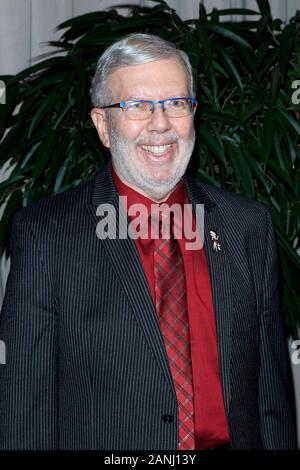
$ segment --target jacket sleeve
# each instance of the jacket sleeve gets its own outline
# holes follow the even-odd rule
[[[260,349],[261,359],[259,385],[259,397],[261,432],[264,449],[297,449],[294,400],[293,391],[290,360],[288,352],[287,341],[280,311],[279,296],[277,255],[275,237],[270,212],[266,210],[266,240],[262,294],[262,310],[260,314]]]
[[[6,363],[0,366],[0,450],[22,449],[26,450],[33,449],[55,449],[58,445],[57,418],[57,408],[56,327],[56,316],[57,310],[49,275],[43,258],[33,232],[25,215],[22,210],[15,216],[12,226],[10,240],[11,267],[8,278],[3,306],[0,318],[0,339],[5,343],[6,351]]]

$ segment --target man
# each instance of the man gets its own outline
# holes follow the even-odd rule
[[[0,337],[6,342],[7,364],[0,369],[0,448],[5,449],[249,449],[294,449],[296,442],[289,361],[279,308],[275,243],[270,214],[261,204],[196,181],[184,175],[194,146],[193,116],[196,104],[192,73],[187,56],[169,43],[153,35],[133,34],[109,47],[99,60],[91,91],[93,104],[92,117],[102,143],[111,150],[112,160],[99,175],[73,190],[39,201],[15,216],[11,234],[11,267],[1,319]],[[106,237],[100,220],[124,227],[134,222],[133,203],[150,211],[153,204],[162,209],[156,218],[149,212],[142,225],[147,229],[154,224],[159,237]],[[175,238],[175,229],[183,218],[177,214],[170,218],[169,237],[162,237],[162,229],[167,225],[165,208],[175,204],[180,208],[193,205],[191,225],[204,233],[203,247],[192,250],[187,249],[187,234]],[[196,208],[204,207],[204,228],[196,217]]]

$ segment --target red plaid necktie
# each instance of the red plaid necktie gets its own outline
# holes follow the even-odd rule
[[[164,222],[165,214],[160,213],[159,229],[160,239],[154,239],[154,271],[156,302],[156,307],[162,333],[169,361],[169,365],[175,388],[179,410],[179,450],[195,450],[193,387],[190,348],[189,325],[187,308],[185,274],[183,261],[178,241],[173,234],[173,226],[165,231],[166,226]]]

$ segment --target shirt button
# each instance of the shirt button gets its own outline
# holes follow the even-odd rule
[[[164,416],[163,414],[163,421],[166,423],[172,423],[174,420],[174,416],[169,414],[165,414]]]

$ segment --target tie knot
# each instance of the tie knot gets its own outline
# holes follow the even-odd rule
[[[158,210],[159,211],[152,215],[151,223],[152,222],[154,226],[155,233],[157,233],[159,238],[167,239],[174,238],[174,213],[167,207],[163,206],[159,206]]]

